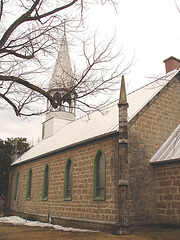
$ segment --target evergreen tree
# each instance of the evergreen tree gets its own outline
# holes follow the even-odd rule
[[[4,141],[0,139],[0,199],[3,199],[3,201],[6,201],[8,186],[8,181],[10,169],[10,167],[12,160],[12,158],[16,153],[18,158],[20,156],[24,153],[30,148],[29,144],[27,143],[27,139],[25,138],[8,138],[8,139]]]

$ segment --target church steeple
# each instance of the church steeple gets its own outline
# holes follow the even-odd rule
[[[66,34],[64,31],[64,33],[58,54],[52,75],[51,79],[49,83],[49,92],[54,98],[58,105],[58,106],[55,110],[48,101],[47,107],[48,111],[46,115],[46,120],[43,124],[43,129],[42,138],[46,138],[53,135],[62,128],[68,123],[74,121],[75,119],[76,96],[76,92],[73,88],[74,84],[74,79],[73,74],[69,52]]]
[[[56,61],[51,79],[49,85],[49,90],[57,89],[61,88],[62,89],[70,88],[73,84],[73,73],[70,59],[69,54],[68,44],[67,42],[66,33],[64,33],[61,44]]]

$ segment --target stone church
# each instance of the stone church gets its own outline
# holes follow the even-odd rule
[[[66,37],[64,35],[49,86],[49,91],[58,103],[58,109],[53,109],[50,105],[43,126],[43,140],[11,164],[9,184],[8,207],[8,215],[16,215],[33,220],[47,221],[65,226],[105,231],[117,234],[128,234],[133,226],[149,224],[157,224],[180,225],[180,60],[173,57],[165,59],[166,75],[127,95],[124,77],[122,77],[119,101],[110,104],[102,109],[82,118],[76,119],[76,92],[72,92],[63,103],[61,97],[73,83],[73,76]]]

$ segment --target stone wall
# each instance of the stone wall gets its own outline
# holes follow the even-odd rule
[[[153,170],[152,165],[148,162],[151,158],[175,129],[179,123],[180,115],[180,84],[179,79],[172,84],[166,87],[146,105],[139,114],[129,123],[130,129],[129,149],[130,159],[130,199],[131,221],[135,224],[153,223],[156,219],[156,206],[155,183],[155,174]]]
[[[0,217],[4,216],[4,214],[3,209],[4,211],[4,205],[3,207],[4,203],[5,202],[1,199],[3,198],[0,198]]]
[[[115,198],[115,186],[114,165],[113,161],[116,142],[113,136],[110,138],[83,145],[77,148],[34,161],[18,166],[13,167],[11,172],[12,182],[10,205],[10,210],[14,212],[26,212],[34,214],[48,215],[53,216],[64,217],[72,220],[76,218],[80,220],[83,219],[95,220],[107,222],[114,224],[117,220],[117,201]],[[93,166],[95,155],[100,148],[104,152],[106,160],[106,201],[93,201]],[[66,162],[69,157],[70,157],[73,163],[73,178],[72,201],[63,201],[64,179],[64,174]],[[42,197],[43,175],[46,164],[48,164],[50,172],[49,187],[49,196],[47,201],[43,201]],[[28,173],[30,168],[32,169],[32,187],[31,200],[26,200],[26,194]],[[19,191],[17,204],[13,197],[15,186],[15,181],[17,170],[20,174],[19,183]],[[79,227],[83,227],[81,223]],[[73,225],[71,221],[71,225]]]
[[[180,160],[179,162],[175,162],[162,164],[154,165],[156,180],[156,199],[157,215],[156,222],[159,223],[178,225],[180,226]]]
[[[96,226],[111,226],[100,230],[112,229],[111,227],[116,225],[118,218],[118,200],[119,198],[117,189],[119,169],[117,166],[120,160],[118,153],[118,136],[111,136],[100,140],[96,140],[54,155],[14,167],[11,172],[12,180],[10,199],[10,211],[18,213],[25,212],[32,215],[39,214],[39,216],[49,216],[60,224],[69,222],[72,227],[76,220],[76,227],[83,227],[83,223],[87,223],[90,229]],[[180,96],[179,92],[180,86],[179,80],[172,83],[166,87],[145,106],[142,110],[129,124],[129,207],[130,219],[133,224],[142,224],[155,223],[157,219],[158,209],[160,202],[159,197],[156,205],[156,192],[157,186],[155,170],[149,161],[155,153],[179,124],[180,114],[179,106],[180,104]],[[96,153],[100,149],[104,152],[106,160],[106,201],[93,201],[93,164]],[[73,163],[73,180],[72,201],[63,201],[64,179],[64,173],[66,162],[69,156]],[[42,195],[43,175],[46,164],[48,164],[50,169],[49,192],[48,201],[42,201]],[[28,172],[32,167],[32,191],[31,200],[26,200],[26,192]],[[16,174],[19,169],[20,175],[19,192],[17,204],[13,197]]]

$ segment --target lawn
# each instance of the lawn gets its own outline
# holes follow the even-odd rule
[[[8,223],[0,223],[0,240],[57,240],[91,240],[89,239],[96,240],[133,240],[180,240],[180,228],[176,228],[152,227],[146,227],[140,228],[132,233],[131,235],[125,236],[117,236],[106,233],[100,232],[70,232],[55,230],[51,228],[34,227],[21,225],[16,225]]]

